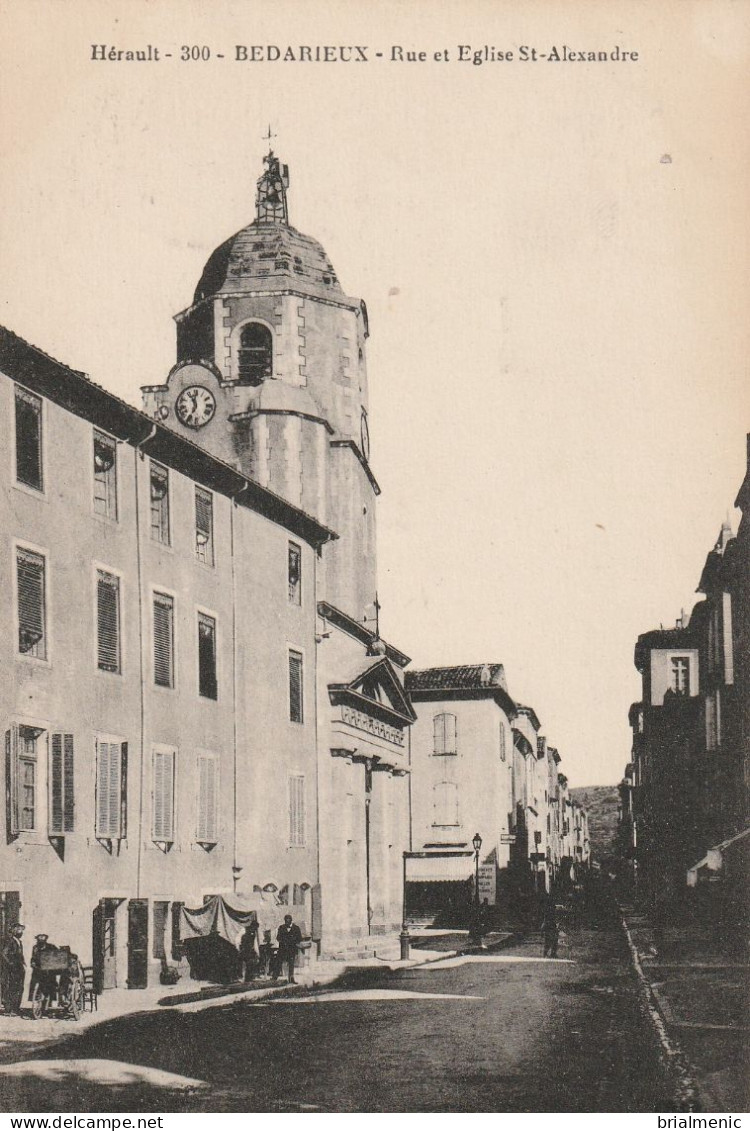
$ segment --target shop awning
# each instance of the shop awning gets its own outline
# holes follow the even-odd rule
[[[472,852],[456,854],[434,854],[415,856],[406,856],[406,882],[439,882],[452,881],[463,882],[469,880],[474,875],[474,857]]]

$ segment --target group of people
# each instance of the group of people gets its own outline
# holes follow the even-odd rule
[[[261,974],[269,975],[276,982],[286,965],[289,984],[295,984],[295,965],[299,949],[302,943],[302,935],[299,926],[293,922],[292,915],[286,914],[283,924],[276,931],[276,946],[274,947],[271,937],[271,930],[265,930],[262,943],[258,944],[258,931],[257,924],[251,924],[247,926],[239,944],[239,952],[243,981],[249,982]]]
[[[17,923],[11,927],[0,954],[0,996],[5,1015],[20,1015],[27,969],[22,940],[26,925]],[[45,951],[56,950],[45,932],[36,935],[30,958],[31,973],[27,998],[32,1001],[37,986],[41,986],[43,996],[49,1000],[64,995],[69,988],[71,974],[79,971],[77,955],[69,955],[70,962],[74,965],[58,975],[58,972],[48,972],[43,969],[42,956]]]

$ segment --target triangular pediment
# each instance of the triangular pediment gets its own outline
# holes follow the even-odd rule
[[[404,721],[413,722],[416,717],[410,702],[404,691],[393,665],[387,657],[382,657],[364,669],[352,680],[347,683],[329,685],[329,691],[339,699],[347,695],[366,703],[372,703],[374,708],[387,712],[392,712]]]

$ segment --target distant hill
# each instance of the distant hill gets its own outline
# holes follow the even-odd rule
[[[601,862],[616,854],[615,842],[618,820],[619,793],[616,786],[592,786],[574,788],[570,791],[573,797],[588,813],[592,858]]]

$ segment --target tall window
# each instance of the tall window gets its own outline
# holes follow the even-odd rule
[[[116,442],[104,433],[94,430],[93,439],[94,497],[94,508],[95,512],[111,519],[117,519],[117,461]]]
[[[443,826],[455,826],[459,824],[458,817],[458,787],[455,782],[443,781],[435,785],[433,791],[434,813],[433,824]]]
[[[273,348],[271,331],[262,323],[250,322],[241,329],[238,362],[238,374],[240,383],[244,385],[258,386],[268,377],[272,376],[273,366]]]
[[[289,699],[290,721],[296,723],[303,723],[303,657],[299,652],[289,650]]]
[[[42,399],[16,385],[15,393],[16,480],[39,491],[43,490],[42,427]]]
[[[305,827],[305,779],[303,774],[292,774],[289,778],[289,841],[290,847],[304,847],[306,834]]]
[[[290,603],[299,606],[301,603],[301,547],[295,543],[289,541],[288,546],[288,598]]]
[[[96,739],[96,823],[95,830],[97,838],[107,840],[123,839],[127,836],[126,813],[127,761],[127,744],[119,741]]]
[[[504,724],[501,721],[499,728],[499,752],[501,761],[506,762],[506,733]]]
[[[218,839],[218,760],[215,755],[206,753],[198,753],[198,802],[196,840],[203,845],[214,845]]]
[[[152,821],[152,839],[159,842],[172,843],[174,839],[174,791],[175,769],[175,749],[157,746],[153,752],[153,798]]]
[[[20,653],[42,659],[47,657],[45,559],[41,555],[18,547],[17,552],[18,635],[18,648]]]
[[[216,623],[215,619],[203,613],[198,613],[198,647],[199,669],[199,694],[204,697],[217,700],[217,669],[216,646]]]
[[[152,540],[165,545],[170,545],[169,478],[167,468],[153,462],[150,466],[150,508],[151,534]]]
[[[213,494],[200,487],[195,488],[195,509],[196,525],[195,529],[196,549],[196,557],[206,565],[214,566],[213,511]]]
[[[13,725],[6,733],[5,739],[6,753],[6,781],[7,827],[9,836],[14,836],[21,832],[37,830],[38,824],[38,790],[39,786],[38,747],[39,738],[45,732],[33,727]]]
[[[49,789],[49,835],[61,835],[74,831],[74,742],[72,734],[53,733],[50,742]]]
[[[120,585],[119,578],[102,570],[97,570],[97,663],[100,670],[117,673],[121,672],[120,639]]]
[[[674,692],[680,695],[689,695],[690,691],[690,662],[689,657],[673,657],[671,661],[671,687]]]
[[[155,592],[153,600],[154,642],[154,679],[156,685],[169,688],[174,687],[174,601],[171,596]]]
[[[433,721],[433,751],[434,755],[456,754],[457,750],[456,723],[456,716],[451,713],[441,713],[434,716]]]

